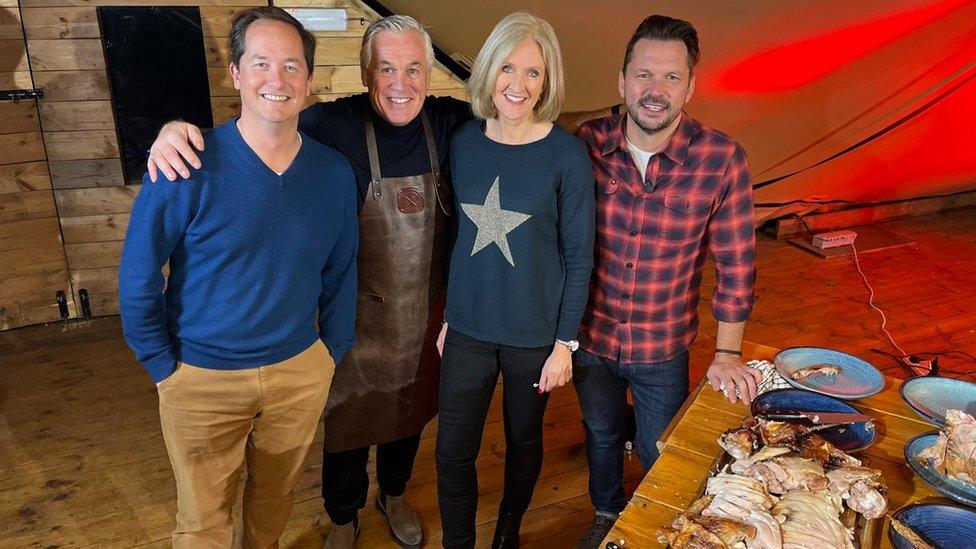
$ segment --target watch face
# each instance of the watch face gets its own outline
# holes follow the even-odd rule
[[[579,342],[576,340],[570,340],[566,341],[557,339],[556,342],[565,346],[572,352],[575,352],[579,347]]]

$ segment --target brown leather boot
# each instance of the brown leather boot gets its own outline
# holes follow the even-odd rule
[[[352,549],[361,531],[358,516],[352,522],[342,525],[337,525],[331,522],[326,513],[323,512],[314,522],[314,527],[320,532],[325,529],[327,525],[331,525],[325,537],[324,549]]]
[[[386,517],[389,522],[389,529],[391,536],[401,547],[410,548],[419,547],[423,540],[423,533],[419,517],[406,501],[404,496],[392,497],[380,492],[375,500],[375,504],[380,513]]]

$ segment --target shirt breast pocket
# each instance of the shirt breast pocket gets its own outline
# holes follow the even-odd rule
[[[703,238],[712,210],[714,199],[713,195],[699,194],[668,193],[663,197],[659,228],[656,248],[659,255],[672,255],[688,253],[699,247]]]
[[[620,211],[617,197],[623,193],[618,192],[621,186],[618,180],[609,176],[605,173],[596,172],[595,176],[596,198],[596,223],[598,228],[596,237],[600,246],[610,245],[606,231],[598,227],[609,227],[615,224],[615,220],[619,222]]]
[[[599,174],[596,178],[596,182],[598,198],[610,199],[616,194],[620,187],[620,184],[618,180],[605,174]]]

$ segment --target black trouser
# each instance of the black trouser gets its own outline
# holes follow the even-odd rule
[[[359,510],[365,507],[370,479],[366,471],[370,447],[357,449],[333,453],[323,450],[322,493],[325,510],[334,524],[340,525],[352,522]],[[377,445],[376,460],[377,480],[381,491],[386,495],[395,497],[403,495],[412,473],[414,461],[420,444],[421,433],[406,438]]]
[[[519,348],[480,341],[450,329],[446,337],[440,379],[439,412],[436,457],[438,477],[438,496],[441,514],[444,548],[474,547],[478,489],[476,465],[486,418],[500,370],[504,382],[503,407],[506,448],[503,496],[499,511],[521,515],[527,510],[541,469],[543,457],[543,418],[549,393],[539,395],[533,384],[538,382],[545,362],[552,350],[552,345],[534,348]]]

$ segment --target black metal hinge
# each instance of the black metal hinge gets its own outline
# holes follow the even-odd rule
[[[43,98],[43,91],[40,87],[35,89],[5,90],[0,91],[0,101],[12,101],[17,102],[21,100],[34,100]]]
[[[83,319],[90,319],[92,316],[90,305],[89,293],[88,293],[87,289],[83,288],[79,290],[79,298],[81,306]]]
[[[68,303],[67,305],[66,295],[63,290],[58,290],[56,293],[56,301],[58,306],[61,319],[66,321],[69,316]]]

